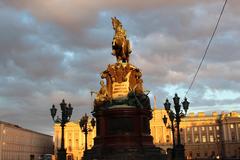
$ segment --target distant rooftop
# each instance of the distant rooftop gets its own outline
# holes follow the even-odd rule
[[[0,126],[2,124],[8,126],[8,127],[17,128],[21,130],[30,132],[43,135],[46,136],[51,136],[51,137],[53,136],[49,135],[35,131],[29,129],[23,128],[21,126],[11,123],[3,121],[0,120]]]
[[[231,112],[223,112],[219,113],[215,111],[211,113],[208,112],[204,113],[206,112],[196,112],[198,113],[191,112],[187,114],[187,117],[215,117],[219,116],[230,117],[240,117],[240,112],[233,111]],[[157,108],[155,106],[153,110],[157,111],[166,112],[164,108]]]

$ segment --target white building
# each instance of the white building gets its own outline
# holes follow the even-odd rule
[[[47,135],[33,131],[23,128],[13,124],[1,121],[0,122],[0,160],[37,160],[41,155],[54,152],[53,151],[53,140],[52,136]]]

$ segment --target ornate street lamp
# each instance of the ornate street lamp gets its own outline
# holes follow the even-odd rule
[[[88,126],[88,122],[89,116],[88,118],[87,114],[86,114],[80,119],[79,124],[82,131],[83,133],[84,131],[85,137],[85,151],[87,151],[87,138],[88,132],[91,132],[95,126],[95,122],[96,123],[93,117],[91,121],[91,126]]]
[[[62,117],[61,119],[57,116],[56,120],[55,117],[57,112],[57,108],[56,110],[55,105],[52,105],[52,108],[50,110],[52,118],[55,123],[61,123],[61,129],[62,133],[61,140],[61,147],[62,148],[58,149],[58,159],[61,160],[66,160],[66,150],[64,144],[64,127],[67,122],[69,122],[70,119],[72,115],[73,108],[72,108],[70,103],[67,105],[64,100],[64,98],[60,104],[60,106],[62,113]]]
[[[181,109],[181,104],[179,103],[180,99],[176,93],[173,99],[175,112],[171,109],[171,103],[170,103],[167,98],[166,101],[164,104],[165,110],[166,110],[168,115],[171,122],[171,125],[168,125],[167,127],[171,129],[172,129],[173,141],[173,158],[179,160],[181,159],[182,160],[184,159],[184,147],[181,143],[180,132],[180,128],[179,128],[181,120],[181,118],[185,117],[186,114],[189,107],[189,103],[186,97],[182,103],[182,106],[184,110],[184,114],[183,111]],[[177,146],[175,143],[175,136],[174,131],[175,133],[175,126],[177,129]],[[167,126],[167,118],[164,114],[163,121],[166,127],[166,124]],[[176,125],[173,123],[176,122]]]

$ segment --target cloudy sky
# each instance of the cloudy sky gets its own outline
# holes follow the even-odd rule
[[[107,65],[116,61],[111,54],[111,44],[114,32],[112,28],[111,17],[116,16],[121,20],[131,42],[133,51],[130,61],[141,69],[143,73],[144,87],[151,91],[150,97],[153,102],[153,95],[157,96],[157,104],[160,109],[166,98],[171,98],[176,91],[182,99],[184,97],[198,66],[215,25],[224,2],[224,0],[150,0],[141,2],[136,0],[123,0],[115,2],[111,0],[86,1],[85,0],[0,0],[0,110],[0,120],[17,124],[23,127],[46,133],[52,133],[52,122],[49,109],[53,103],[58,106],[63,98],[74,106],[73,120],[79,119],[85,112],[90,113],[93,99],[90,95],[90,90],[98,90],[100,78],[99,73],[105,69]],[[227,4],[218,29],[205,60],[194,84],[187,96],[191,102],[190,112],[203,111],[207,112],[216,111],[221,112],[240,111],[240,44],[240,0],[229,0]]]

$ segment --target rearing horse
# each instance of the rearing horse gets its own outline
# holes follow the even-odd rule
[[[128,62],[129,60],[129,54],[131,54],[131,50],[129,40],[125,37],[127,37],[125,29],[123,29],[121,22],[115,17],[113,18],[112,19],[112,23],[114,31],[115,29],[115,34],[113,38],[112,45],[112,55],[116,56],[118,62],[122,61],[123,62]]]

